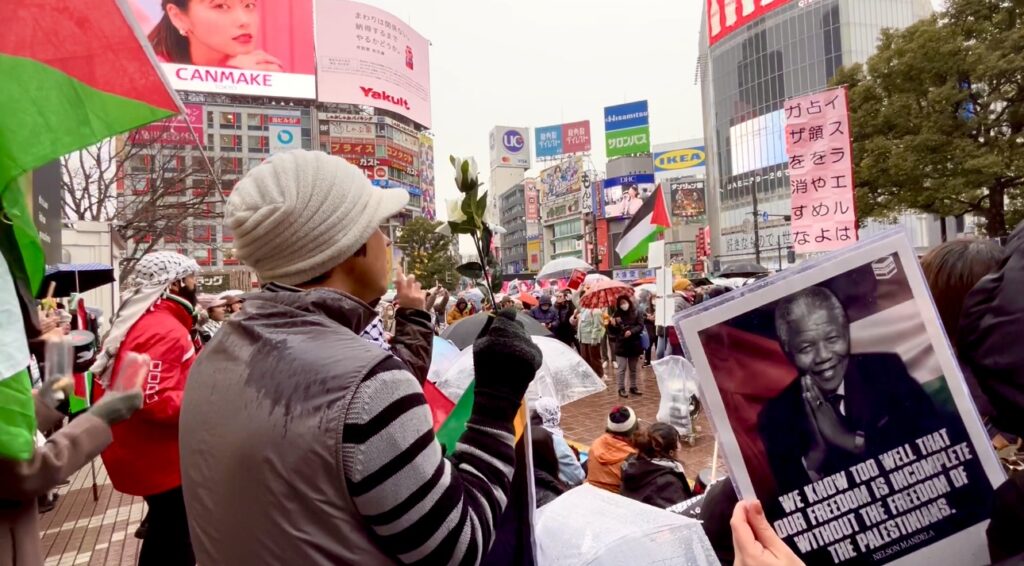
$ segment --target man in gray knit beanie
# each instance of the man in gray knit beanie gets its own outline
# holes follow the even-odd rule
[[[257,271],[265,284],[263,292],[247,296],[244,310],[227,320],[192,368],[181,415],[181,469],[194,548],[199,564],[307,564],[478,563],[494,539],[494,519],[502,515],[514,466],[514,416],[540,362],[540,352],[514,317],[496,317],[487,335],[475,345],[476,388],[472,415],[450,460],[445,458],[434,435],[433,415],[421,390],[429,365],[433,333],[423,291],[415,279],[398,272],[396,326],[390,353],[359,336],[377,315],[373,307],[387,289],[389,241],[377,226],[401,210],[409,198],[404,191],[375,189],[356,165],[318,152],[296,151],[276,155],[251,171],[237,185],[226,206],[226,222],[235,235],[237,256]]]

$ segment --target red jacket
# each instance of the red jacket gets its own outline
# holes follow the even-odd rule
[[[152,360],[150,371],[143,383],[144,406],[129,419],[112,427],[113,442],[101,455],[114,489],[127,494],[141,496],[155,495],[181,486],[178,425],[183,394],[188,374],[197,354],[189,333],[194,320],[184,306],[172,300],[161,299],[130,328],[121,346],[111,374],[117,376],[123,355],[131,351],[148,354]]]

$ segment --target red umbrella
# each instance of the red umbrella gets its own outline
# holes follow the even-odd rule
[[[646,278],[639,279],[631,283],[634,286],[638,286],[646,284],[651,284],[656,283],[656,277],[648,277]]]
[[[539,305],[539,301],[534,297],[528,293],[520,293],[518,299],[526,308],[527,306],[531,307]]]
[[[614,306],[619,297],[623,295],[634,296],[635,289],[624,283],[618,281],[610,280],[598,283],[590,288],[580,301],[580,305],[585,308],[605,308]]]

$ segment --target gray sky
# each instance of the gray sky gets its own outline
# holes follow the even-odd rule
[[[697,0],[641,0],[633,2],[614,0],[361,0],[400,16],[431,41],[430,63],[438,211],[444,210],[443,199],[457,196],[448,155],[475,156],[482,170],[489,168],[488,134],[493,125],[533,127],[587,119],[591,120],[594,165],[602,169],[605,162],[603,142],[603,107],[639,99],[649,99],[653,144],[703,136],[700,90],[694,83],[701,1]]]
[[[362,0],[401,17],[431,41],[430,63],[438,213],[445,217],[443,199],[456,197],[448,155],[475,156],[486,182],[489,158],[488,134],[493,125],[534,127],[590,119],[594,165],[604,167],[603,107],[639,99],[649,99],[652,140],[655,144],[703,136],[700,89],[694,82],[702,0],[436,0]],[[931,0],[938,8],[944,0]]]

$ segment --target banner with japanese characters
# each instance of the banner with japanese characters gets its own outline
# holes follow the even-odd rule
[[[850,245],[857,239],[851,140],[846,88],[841,87],[788,100],[785,104],[785,135],[789,166],[792,214],[792,235],[795,251],[799,253],[832,251]]]
[[[994,490],[1005,478],[935,308],[915,252],[904,231],[893,230],[817,258],[679,313],[672,320],[695,367],[704,403],[740,498],[760,499],[775,531],[808,565],[893,565],[897,566],[978,565],[990,563],[985,528],[990,516]]]

